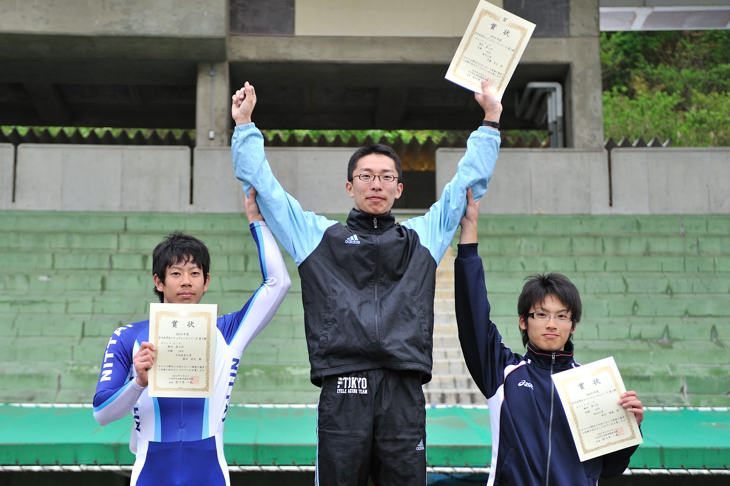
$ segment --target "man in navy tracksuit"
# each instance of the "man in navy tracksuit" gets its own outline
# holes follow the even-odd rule
[[[571,338],[581,314],[581,301],[577,289],[565,276],[555,273],[534,276],[528,279],[518,300],[519,325],[527,351],[524,356],[514,353],[502,343],[502,338],[490,317],[490,306],[487,296],[482,262],[477,252],[477,231],[478,207],[469,194],[455,265],[455,298],[459,338],[467,366],[476,384],[488,400],[492,434],[492,456],[488,485],[553,486],[596,485],[599,478],[622,474],[637,447],[628,448],[580,463],[563,407],[552,383],[551,375],[579,365],[573,360],[573,344]],[[633,390],[622,394],[620,405],[635,415],[639,424],[643,418],[643,407]]]
[[[232,96],[232,116],[237,123],[231,143],[236,177],[257,190],[260,210],[279,242],[293,257],[300,273],[311,381],[322,389],[318,406],[316,477],[317,485],[366,486],[369,476],[377,486],[426,485],[425,401],[421,385],[431,379],[432,359],[433,304],[436,268],[453,237],[466,207],[466,189],[472,187],[477,198],[484,194],[496,161],[500,141],[498,121],[503,107],[484,83],[476,99],[484,111],[484,124],[472,133],[455,175],[426,214],[397,223],[390,210],[403,191],[401,164],[397,154],[389,147],[377,144],[356,150],[348,164],[345,188],[355,203],[345,225],[305,210],[276,180],[266,159],[262,134],[250,120],[257,97],[253,86],[247,83]]]

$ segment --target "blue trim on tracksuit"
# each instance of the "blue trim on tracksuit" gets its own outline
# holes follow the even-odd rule
[[[492,456],[488,485],[520,485],[531,486],[596,485],[600,477],[619,475],[625,470],[636,447],[632,447],[583,462],[579,460],[562,404],[554,390],[551,374],[579,365],[574,361],[572,341],[566,344],[564,351],[553,353],[542,352],[528,344],[527,353],[523,356],[513,352],[505,346],[496,325],[490,320],[490,305],[487,294],[482,261],[477,252],[477,244],[460,244],[455,262],[455,304],[459,337],[466,364],[476,385],[487,398],[490,414],[492,437]]]

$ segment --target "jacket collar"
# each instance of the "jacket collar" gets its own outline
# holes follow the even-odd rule
[[[541,367],[550,368],[552,364],[553,369],[563,369],[571,367],[571,366],[574,361],[574,347],[572,341],[569,340],[566,344],[564,350],[555,352],[544,351],[534,346],[532,343],[528,342],[527,347],[527,352],[525,357],[531,360]],[[555,358],[554,365],[553,362],[553,353]]]
[[[395,225],[395,219],[391,212],[384,215],[374,215],[363,212],[357,209],[352,209],[349,214],[347,220],[347,225],[350,229],[371,232],[381,232],[386,230]]]

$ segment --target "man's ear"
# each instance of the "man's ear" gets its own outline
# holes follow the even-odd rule
[[[163,292],[164,284],[157,274],[153,274],[153,281],[155,285],[155,287],[158,291]]]
[[[523,316],[519,316],[519,327],[522,331],[526,331],[527,329],[527,325],[525,321]]]
[[[399,182],[397,184],[397,188],[396,192],[395,197],[396,200],[400,198],[402,194],[404,188],[403,183]]]
[[[354,198],[353,186],[352,182],[348,181],[346,181],[345,186],[346,191],[349,196],[349,197]]]

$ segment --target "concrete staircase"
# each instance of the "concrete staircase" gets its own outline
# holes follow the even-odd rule
[[[487,401],[474,383],[465,364],[459,343],[457,326],[454,311],[454,268],[455,248],[450,247],[438,267],[436,279],[436,292],[434,306],[435,317],[434,321],[433,376],[432,381],[424,386],[424,392],[428,403],[437,404],[457,404],[462,405],[483,404]]]

